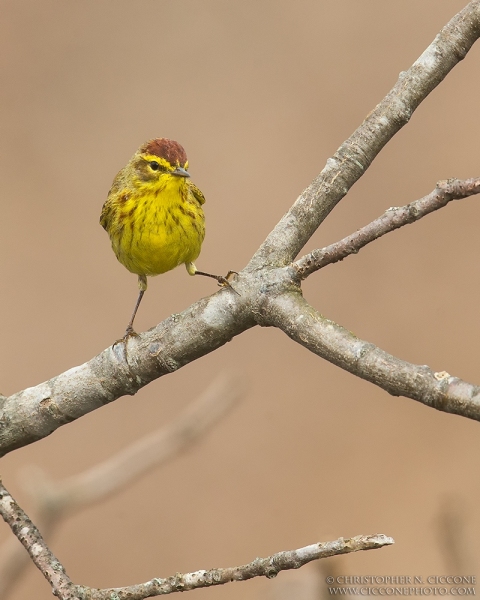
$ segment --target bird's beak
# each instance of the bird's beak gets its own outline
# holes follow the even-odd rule
[[[185,169],[181,167],[177,167],[172,173],[174,175],[187,178],[191,176],[190,175]]]

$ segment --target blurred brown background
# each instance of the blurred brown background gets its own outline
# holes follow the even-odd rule
[[[356,128],[465,1],[305,0],[101,1],[3,0],[0,23],[2,232],[1,277],[2,344],[0,389],[5,395],[36,384],[93,357],[123,333],[137,294],[137,280],[117,262],[97,219],[113,177],[143,141],[156,136],[172,137],[186,146],[193,180],[206,194],[207,237],[197,267],[216,273],[242,269],[265,236],[346,137]],[[459,512],[465,574],[478,575],[477,560],[480,424],[434,411],[405,398],[395,398],[309,354],[278,331],[256,328],[203,359],[55,432],[49,438],[5,457],[1,469],[5,483],[27,510],[32,505],[20,484],[20,470],[33,462],[57,480],[85,469],[170,420],[222,371],[238,372],[250,388],[244,402],[187,454],[144,477],[119,495],[65,521],[51,545],[74,581],[100,587],[125,585],[185,571],[240,564],[271,553],[337,537],[381,532],[396,538],[395,547],[334,559],[341,575],[452,575],[453,566],[443,547],[442,518]],[[323,314],[401,358],[479,383],[479,198],[459,202],[369,246],[358,255],[311,277],[304,286],[306,298]],[[370,221],[390,206],[404,204],[431,191],[439,178],[478,176],[478,112],[480,49],[478,44],[428,99],[309,242],[307,250],[336,240]],[[214,282],[190,276],[181,268],[152,280],[135,325],[140,332],[216,290]],[[204,599],[274,598],[275,581],[260,580],[192,593]],[[51,598],[49,586],[32,566],[11,598]],[[1,526],[0,543],[11,536],[7,526]]]

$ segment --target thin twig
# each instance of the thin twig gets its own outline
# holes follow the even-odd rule
[[[389,208],[383,215],[352,234],[339,241],[321,249],[317,249],[299,259],[293,265],[297,271],[299,278],[303,280],[316,271],[328,265],[342,260],[348,256],[359,252],[363,247],[390,232],[419,220],[425,216],[447,205],[450,201],[461,199],[480,193],[480,178],[473,178],[465,180],[451,179],[438,182],[436,188],[429,194],[422,198],[404,206]]]
[[[48,547],[37,528],[5,488],[0,479],[0,514],[27,551],[31,559],[51,585],[55,595],[64,600],[77,598],[73,591],[74,587],[61,564]]]
[[[119,600],[141,600],[145,598],[225,584],[236,581],[243,581],[257,577],[274,578],[280,571],[296,569],[312,561],[337,555],[366,550],[377,549],[394,543],[393,538],[380,534],[364,536],[360,535],[349,539],[340,538],[334,541],[317,543],[295,550],[280,552],[265,558],[257,558],[250,563],[240,566],[197,571],[192,573],[180,574],[167,578],[156,578],[146,583],[128,587],[99,590],[92,590],[88,587],[87,597],[92,600],[108,600],[113,597]]]
[[[245,386],[238,380],[231,377],[220,376],[198,398],[184,409],[172,422],[132,444],[105,461],[84,472],[71,477],[61,482],[48,481],[44,471],[28,469],[28,476],[24,478],[36,507],[36,522],[38,527],[48,539],[65,517],[103,499],[125,487],[144,473],[170,461],[200,439],[237,403],[244,393]],[[4,599],[29,563],[28,556],[12,537],[0,549],[0,598]]]
[[[242,581],[261,576],[273,578],[281,571],[299,568],[311,561],[347,553],[380,548],[394,543],[393,539],[382,534],[355,537],[348,539],[339,538],[337,541],[316,543],[300,549],[280,552],[266,558],[258,558],[248,564],[240,566],[198,571],[184,574],[179,574],[166,578],[155,578],[145,583],[120,588],[98,589],[72,583],[61,564],[45,543],[39,531],[9,493],[0,480],[0,513],[13,532],[27,550],[35,564],[52,586],[53,594],[62,600],[112,600],[142,600],[151,597],[229,583],[235,581]]]

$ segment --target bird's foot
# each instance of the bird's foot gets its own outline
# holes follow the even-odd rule
[[[239,274],[235,271],[229,271],[225,277],[195,270],[193,274],[198,275],[206,276],[212,278],[216,280],[219,286],[223,287],[227,287],[234,291],[237,295],[241,296],[233,287],[228,279],[234,274]]]
[[[138,336],[138,333],[135,332],[132,326],[127,327],[127,328],[123,337],[119,339],[114,342],[113,346],[115,346],[118,344],[122,343],[126,344],[129,338]]]
[[[228,287],[233,290],[236,294],[240,296],[240,295],[231,284],[229,280],[232,275],[238,275],[238,272],[230,270],[229,270],[226,276],[217,276],[217,281],[219,286],[224,287]]]

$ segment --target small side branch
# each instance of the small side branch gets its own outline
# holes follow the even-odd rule
[[[347,553],[380,548],[394,543],[393,539],[382,534],[359,536],[348,539],[341,538],[331,542],[320,542],[295,550],[280,552],[266,558],[258,558],[250,563],[240,566],[198,571],[185,574],[177,574],[167,578],[155,578],[145,583],[119,588],[99,589],[73,584],[66,574],[63,567],[47,546],[39,531],[9,493],[0,481],[0,513],[13,532],[27,550],[32,560],[52,586],[53,594],[62,600],[112,600],[142,600],[151,597],[229,583],[235,581],[242,581],[262,576],[272,578],[284,570],[297,569],[311,561]]]
[[[180,574],[164,579],[154,579],[143,584],[129,587],[100,590],[89,590],[90,595],[84,595],[92,600],[108,600],[113,597],[119,600],[141,600],[145,598],[224,584],[236,581],[243,581],[257,577],[273,578],[281,571],[286,570],[297,569],[312,561],[337,555],[364,550],[377,549],[394,543],[393,538],[380,534],[359,536],[348,539],[341,538],[331,542],[320,542],[295,550],[280,552],[265,558],[258,558],[250,563],[241,566],[197,571],[192,573]]]
[[[465,180],[451,179],[438,182],[436,188],[429,194],[422,198],[404,206],[389,208],[383,215],[361,229],[339,241],[321,249],[317,249],[299,259],[293,264],[300,279],[304,279],[314,272],[328,265],[342,260],[348,256],[359,252],[363,247],[390,232],[417,221],[429,214],[445,206],[451,201],[465,198],[472,195],[480,193],[480,178],[473,178]]]

